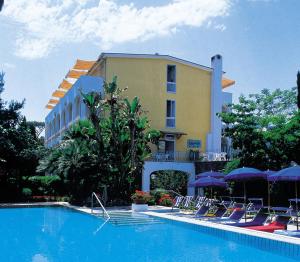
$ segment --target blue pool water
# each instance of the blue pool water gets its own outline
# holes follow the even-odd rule
[[[102,219],[63,208],[53,207],[45,207],[41,208],[12,208],[0,209],[0,261],[26,261],[39,262],[62,261],[68,262],[101,261],[153,261],[224,262],[248,262],[253,261],[258,262],[269,261],[273,262],[282,261],[286,262],[299,261],[299,257],[289,257],[277,253],[278,246],[268,245],[269,252],[242,243],[236,240],[230,240],[207,233],[194,226],[187,226],[181,223],[176,223],[164,220],[156,220],[157,223],[118,226],[110,223],[103,224]],[[292,247],[280,246],[282,248],[291,249]]]

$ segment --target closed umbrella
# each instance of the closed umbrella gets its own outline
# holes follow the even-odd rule
[[[199,187],[209,187],[210,189],[211,195],[211,199],[212,197],[212,188],[214,187],[225,188],[227,187],[227,183],[222,179],[218,179],[213,177],[203,177],[201,178],[200,178],[191,183],[190,182],[190,186]]]
[[[299,180],[300,182],[300,166],[297,165],[295,166],[283,169],[273,174],[268,177],[268,181],[275,181],[273,182],[280,181],[287,181],[294,182],[295,184],[295,192],[296,210],[296,215],[297,231],[298,229],[298,195],[297,184]]]
[[[265,179],[267,178],[267,174],[257,169],[248,167],[241,167],[243,168],[238,168],[232,171],[224,177],[225,181],[232,181],[243,182],[244,196],[244,205],[246,209],[246,182],[251,180],[260,179]],[[245,222],[246,220],[246,211],[245,213]]]

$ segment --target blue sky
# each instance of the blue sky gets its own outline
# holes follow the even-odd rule
[[[205,65],[210,65],[210,57],[218,53],[223,56],[224,68],[228,77],[236,80],[236,85],[227,90],[233,92],[235,101],[241,93],[245,94],[258,92],[263,88],[273,89],[278,88],[286,89],[295,86],[297,70],[300,70],[300,1],[296,0],[140,0],[24,0],[6,0],[4,8],[0,14],[0,68],[6,72],[6,89],[4,95],[5,99],[27,100],[23,113],[31,120],[43,120],[47,112],[45,105],[53,92],[77,58],[95,60],[101,52],[159,53],[172,55]]]

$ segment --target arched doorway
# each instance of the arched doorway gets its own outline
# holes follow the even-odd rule
[[[195,168],[194,163],[174,162],[162,162],[146,161],[144,164],[142,179],[142,190],[145,191],[150,191],[151,174],[157,171],[164,171],[168,170],[181,171],[189,174],[188,177],[187,190],[187,194],[190,195],[194,195],[195,191],[194,187],[189,187],[188,184],[193,181],[195,180]]]
[[[188,183],[189,175],[190,174],[185,172],[176,170],[165,170],[161,171],[156,171],[151,174],[150,179],[150,190],[160,189],[169,190],[173,191],[182,195],[187,195],[187,189]]]

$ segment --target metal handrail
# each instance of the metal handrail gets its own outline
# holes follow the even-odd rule
[[[184,196],[177,192],[173,190],[167,190],[165,191],[173,193],[178,196],[184,197]]]
[[[103,217],[105,213],[105,215],[106,215],[109,220],[110,218],[110,217],[103,205],[99,198],[98,197],[95,192],[92,192],[92,196],[90,197],[92,197],[91,202],[91,213],[93,213],[94,202],[93,198],[94,200],[94,196],[98,202],[99,203],[101,207],[103,212]]]

